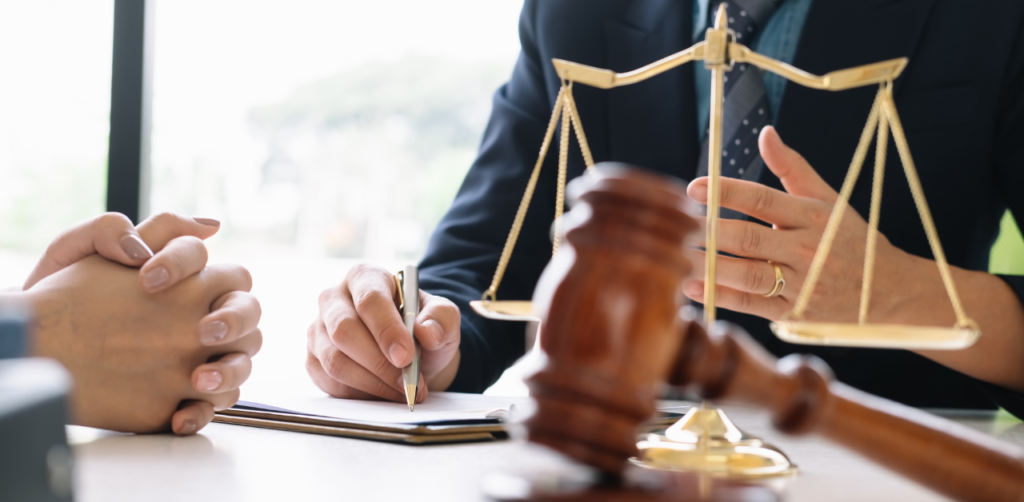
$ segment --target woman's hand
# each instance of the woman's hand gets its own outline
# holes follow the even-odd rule
[[[781,180],[786,193],[757,183],[722,177],[720,195],[722,207],[732,209],[772,224],[772,229],[750,221],[720,220],[719,250],[741,257],[719,256],[717,268],[717,306],[774,320],[791,310],[804,282],[838,194],[816,172],[801,155],[784,144],[773,127],[764,127],[759,138],[759,147],[766,166]],[[868,223],[851,208],[845,214],[805,315],[809,319],[849,322],[857,321],[860,300]],[[889,318],[916,286],[912,273],[919,261],[895,247],[880,234],[878,240],[869,318],[878,321]],[[692,181],[687,194],[698,203],[707,204],[707,177]],[[703,301],[704,280],[693,279],[684,283],[684,294],[695,301]],[[768,259],[781,266],[786,283],[782,294],[769,298],[763,297],[775,287],[775,271]],[[704,253],[696,250],[694,277],[702,277],[704,273]]]
[[[252,281],[246,269],[232,265],[203,266],[201,274],[190,271],[178,284],[153,294],[143,290],[136,271],[94,255],[82,259],[35,284],[26,294],[34,312],[33,354],[56,359],[67,367],[76,380],[72,394],[73,419],[76,424],[132,432],[157,432],[171,427],[180,434],[192,434],[212,419],[213,410],[230,407],[237,401],[240,385],[250,376],[251,360],[262,344],[262,335],[256,327],[259,317],[259,303],[248,293]],[[206,344],[200,337],[201,325],[217,318],[228,326],[224,337],[216,344]]]
[[[151,294],[166,290],[205,269],[208,256],[202,240],[216,234],[220,224],[217,220],[163,213],[151,217],[135,228],[126,216],[116,213],[106,213],[66,231],[51,243],[25,284],[26,291],[40,281],[86,258],[97,254],[109,260],[131,267],[139,267],[137,282],[141,289]],[[215,348],[251,335],[257,351],[262,339],[257,326],[261,313],[259,302],[246,290],[226,293],[215,301],[212,309],[194,328],[193,335],[202,345]],[[233,391],[237,401],[237,388],[248,376],[251,354],[243,352],[231,353],[222,347],[218,362],[197,367],[192,372],[193,390],[198,393],[211,393],[210,386],[218,377],[223,382],[213,389],[221,394]],[[212,420],[215,406],[226,400],[208,401],[190,399],[181,403],[170,419],[171,429],[178,434],[194,434]],[[50,355],[62,361],[79,356],[74,347],[55,347]],[[91,407],[101,407],[122,397],[110,394],[108,400],[86,403]],[[239,381],[225,380],[224,374],[239,376]]]
[[[52,241],[24,284],[23,289],[27,290],[42,279],[88,256],[95,254],[129,267],[141,267],[140,280],[146,290],[152,292],[169,287],[184,277],[175,265],[180,259],[174,248],[161,252],[170,241],[179,237],[191,237],[204,240],[214,235],[219,229],[220,221],[207,218],[181,216],[171,213],[162,213],[149,218],[136,228],[124,214],[109,212],[68,229]]]

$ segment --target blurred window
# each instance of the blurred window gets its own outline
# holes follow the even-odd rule
[[[495,90],[509,78],[519,51],[518,19],[523,0],[266,0],[175,0],[156,3],[154,52],[151,210],[208,216],[222,220],[222,231],[208,242],[212,260],[239,262],[251,270],[264,313],[261,325],[265,341],[249,385],[310,385],[303,369],[306,327],[317,314],[317,293],[340,282],[352,264],[366,259],[393,269],[421,258],[431,232],[450,204],[476,154]]]
[[[283,0],[277,1],[179,0],[157,3],[154,79],[152,211],[168,210],[219,217],[225,226],[211,246],[231,254],[271,253],[393,261],[415,260],[422,255],[430,232],[449,205],[476,152],[490,109],[491,94],[509,77],[519,50],[517,28],[521,0],[379,0]]]
[[[0,170],[0,287],[18,286],[27,274],[33,261],[60,230],[104,210],[105,202],[106,162],[108,143],[113,17],[113,0],[0,1]]]

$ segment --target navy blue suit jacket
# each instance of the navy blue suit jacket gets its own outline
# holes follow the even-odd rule
[[[795,66],[817,74],[898,57],[910,57],[910,64],[895,85],[895,98],[944,249],[952,265],[984,271],[1006,207],[1024,222],[1024,2],[1016,0],[818,0],[812,4],[794,59]],[[541,143],[560,83],[549,61],[559,58],[620,72],[632,70],[692,45],[692,0],[526,0],[519,23],[522,51],[509,82],[497,91],[480,152],[452,206],[433,234],[420,274],[423,288],[456,301],[463,313],[460,369],[450,390],[480,392],[524,353],[524,324],[483,320],[468,307],[488,286]],[[684,179],[693,179],[699,151],[692,65],[686,65],[644,82],[608,91],[576,84],[574,94],[595,160],[621,161]],[[738,323],[774,354],[814,353],[829,363],[841,381],[869,392],[918,407],[992,408],[996,401],[1015,412],[1024,409],[1016,395],[982,383],[908,351],[810,347],[787,344],[772,336],[764,319],[722,311],[721,318]],[[829,184],[839,189],[876,92],[874,87],[827,93],[788,83],[774,124],[785,141],[809,161]],[[529,299],[551,252],[549,230],[553,217],[557,155],[553,151],[544,167],[518,243],[498,295],[500,299]],[[880,229],[894,245],[910,253],[931,259],[929,247],[897,156],[890,147]],[[870,166],[862,175],[850,203],[863,215],[867,215],[871,177]],[[577,147],[571,147],[569,179],[581,175],[584,169]],[[1024,294],[1023,278],[1006,277],[1019,296]],[[782,189],[778,179],[765,169],[762,183]]]

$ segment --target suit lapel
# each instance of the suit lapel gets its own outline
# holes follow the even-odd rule
[[[692,63],[640,83],[608,91],[608,135],[610,139],[609,160],[625,162],[684,178],[692,178],[699,149],[694,118],[696,107]],[[621,17],[606,22],[606,33],[609,68],[617,72],[630,71],[689,47],[692,43],[692,0],[632,0]]]
[[[899,57],[911,57],[911,62],[905,74],[912,70],[914,52],[935,0],[815,0],[809,10],[794,60],[794,66],[816,74]],[[838,92],[819,91],[788,83],[777,115],[776,126],[785,142],[802,154],[830,185],[838,189],[847,170],[877,90],[874,86]],[[781,189],[781,184],[771,172],[765,172],[761,182]],[[905,77],[894,82],[897,95]]]

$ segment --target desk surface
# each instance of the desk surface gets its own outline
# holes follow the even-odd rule
[[[119,435],[77,427],[68,428],[77,455],[76,494],[77,502],[164,501],[250,501],[317,500],[431,502],[480,501],[482,478],[490,473],[515,471],[529,465],[539,469],[556,461],[515,442],[415,447],[225,425],[212,424],[193,437]],[[264,335],[264,347],[255,362],[252,376],[243,389],[273,387],[288,388],[312,385],[304,372],[306,324],[297,320],[312,320],[317,314],[317,293],[341,280],[350,263],[297,262],[285,268],[271,261],[244,261],[258,280],[253,290],[264,307],[260,325]],[[785,482],[788,501],[934,501],[940,497],[820,439],[788,437],[773,430],[765,413],[727,406],[730,418],[741,428],[781,447],[800,468],[800,474]],[[957,421],[1024,447],[1024,423],[996,421],[993,414],[951,416]],[[492,390],[501,395],[523,395],[525,389],[521,382],[523,365],[511,368]],[[272,287],[291,284],[300,279],[307,282],[293,287]]]
[[[487,474],[553,465],[557,460],[516,441],[474,444],[414,447],[211,423],[199,436],[180,438],[168,435],[131,436],[71,426],[68,431],[77,455],[77,501],[84,502],[217,500],[222,501],[278,500],[481,501],[480,482]],[[772,430],[765,413],[727,406],[726,410],[738,426],[781,447],[800,468],[800,474],[781,482],[786,501],[930,501],[944,498],[886,471],[838,447],[814,437],[790,437]],[[1024,423],[997,420],[994,413],[942,413],[950,419],[1024,447]]]

